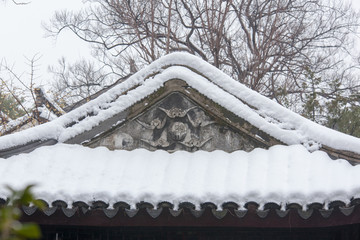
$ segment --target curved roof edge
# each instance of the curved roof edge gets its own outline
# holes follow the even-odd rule
[[[311,204],[307,210],[300,209],[298,205],[294,204],[289,205],[287,209],[282,209],[279,205],[271,203],[265,205],[263,209],[259,209],[259,205],[254,202],[248,202],[244,208],[239,209],[237,204],[230,202],[224,203],[219,210],[215,204],[207,202],[202,204],[200,209],[196,209],[194,204],[187,202],[181,203],[177,209],[170,203],[166,202],[162,202],[155,206],[147,202],[138,202],[135,209],[131,209],[129,205],[125,202],[118,202],[111,208],[107,203],[100,201],[93,202],[89,205],[83,202],[76,202],[69,206],[64,201],[56,201],[52,203],[46,203],[47,207],[41,210],[33,206],[22,206],[26,221],[34,221],[47,225],[81,225],[84,220],[87,226],[107,226],[108,221],[116,219],[111,225],[125,226],[135,226],[139,225],[143,226],[152,225],[152,220],[157,220],[157,225],[166,226],[194,226],[194,221],[196,221],[196,226],[207,226],[246,227],[277,228],[282,227],[301,228],[328,227],[360,223],[359,215],[360,215],[359,199],[355,200],[349,206],[342,202],[334,202],[329,209],[325,209],[321,208],[321,204],[315,203]],[[0,198],[0,205],[5,203]],[[145,219],[145,222],[140,221]]]
[[[159,89],[166,81],[176,78],[186,81],[188,85],[220,105],[277,139],[289,145],[302,144],[310,151],[317,150],[323,145],[333,149],[347,151],[360,154],[360,139],[338,132],[315,123],[287,109],[236,81],[215,67],[195,56],[187,53],[172,53],[155,61],[135,74],[125,81],[115,86],[95,99],[66,114],[51,122],[7,136],[0,137],[0,151],[32,142],[53,139],[60,142],[64,142],[73,137],[98,125],[106,119],[122,111]]]
[[[351,166],[347,161],[341,160],[332,161],[324,152],[318,151],[310,153],[301,145],[287,146],[274,146],[267,149],[256,149],[250,152],[238,151],[227,153],[223,151],[215,151],[211,152],[199,151],[192,153],[184,151],[178,151],[171,153],[161,150],[153,152],[143,149],[139,149],[131,151],[121,150],[112,151],[104,147],[90,148],[81,145],[58,144],[51,146],[41,147],[30,153],[17,155],[0,161],[1,185],[11,184],[14,188],[21,188],[30,184],[37,184],[34,193],[38,198],[50,203],[57,200],[66,201],[69,205],[75,201],[82,201],[88,203],[97,200],[105,201],[112,205],[119,201],[124,201],[134,207],[138,202],[144,201],[151,202],[154,206],[163,201],[168,201],[177,206],[180,202],[193,202],[198,208],[202,202],[213,202],[219,207],[225,202],[230,201],[242,206],[251,201],[257,202],[261,207],[270,202],[285,206],[290,203],[297,203],[305,210],[308,204],[315,202],[322,203],[325,208],[335,201],[349,203],[351,199],[360,197],[359,193],[360,166]],[[6,189],[0,189],[0,198],[6,198],[9,193]]]

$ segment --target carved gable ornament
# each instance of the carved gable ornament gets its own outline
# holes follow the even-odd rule
[[[219,117],[207,109],[203,109],[210,104],[216,105],[207,99],[201,104],[196,103],[205,100],[205,97],[193,90],[188,89],[184,91],[187,88],[183,82],[179,80],[173,80],[166,84],[164,88],[165,96],[160,100],[151,105],[144,101],[137,104],[138,107],[142,105],[147,108],[130,119],[121,123],[117,126],[86,143],[90,147],[104,146],[110,149],[120,149],[131,150],[139,148],[144,148],[152,151],[160,149],[170,152],[181,150],[193,152],[199,150],[211,151],[220,150],[231,152],[237,150],[241,150],[250,151],[257,147],[268,147],[276,140],[267,141],[259,135],[265,136],[269,140],[269,136],[256,130],[261,135],[253,134],[249,134],[252,129],[245,130],[243,120],[239,119],[243,126],[241,127],[232,126],[226,123],[229,119]],[[177,91],[170,91],[174,89]]]
[[[89,101],[49,123],[11,135],[0,138],[0,157],[6,157],[25,152],[30,152],[41,146],[59,143],[80,144],[91,147],[105,146],[110,149],[132,150],[142,148],[152,151],[161,150],[172,152],[179,150],[193,152],[199,150],[207,151],[222,150],[228,152],[239,150],[251,151],[255,148],[267,148],[279,144],[288,145],[301,144],[310,152],[317,150],[325,151],[334,159],[342,158],[354,163],[360,163],[360,140],[319,125],[279,105],[273,101],[253,91],[197,57],[184,53],[174,53],[163,57],[123,81],[103,90]]]

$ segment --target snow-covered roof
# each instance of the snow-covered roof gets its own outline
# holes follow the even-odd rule
[[[189,202],[199,208],[202,203],[211,202],[221,209],[224,203],[233,202],[242,209],[250,202],[256,202],[261,210],[267,203],[275,203],[285,211],[289,203],[297,203],[305,210],[311,203],[319,203],[325,211],[333,202],[340,201],[349,208],[353,207],[352,200],[360,198],[360,165],[354,166],[344,160],[332,160],[324,151],[316,151],[323,145],[339,150],[346,150],[360,155],[360,139],[343,134],[314,123],[286,109],[272,101],[251,90],[195,56],[183,53],[174,53],[159,59],[121,83],[113,87],[95,99],[45,124],[13,134],[0,137],[0,157],[2,149],[15,149],[29,143],[34,144],[34,151],[0,159],[0,198],[7,198],[8,192],[2,187],[7,184],[17,189],[28,184],[36,184],[35,193],[37,198],[42,199],[50,204],[60,200],[70,207],[77,202],[91,203],[101,201],[114,208],[117,203],[124,202],[134,208],[141,202],[147,202],[157,207],[160,202],[170,202],[176,209],[181,203]],[[250,152],[236,151],[229,153],[217,150],[212,152],[200,151],[195,152],[177,151],[171,153],[161,150],[151,152],[144,149],[136,149],[131,151],[119,150],[111,151],[104,147],[91,148],[80,145],[62,144],[100,125],[112,117],[118,122],[123,122],[121,113],[155,93],[168,81],[174,79],[182,80],[191,88],[267,134],[290,146],[273,146],[267,150],[258,148]],[[46,144],[54,146],[38,147],[38,141]]]
[[[3,134],[7,134],[33,127],[35,125],[40,124],[44,122],[51,121],[61,115],[65,113],[57,104],[50,99],[42,88],[35,88],[34,91],[37,99],[35,102],[31,112],[24,115],[16,119],[10,119],[6,114],[5,116],[9,121],[0,125],[0,136]],[[0,118],[1,114],[5,115],[0,111]]]
[[[6,114],[0,110],[0,120],[5,121],[7,122],[8,121],[12,119]]]
[[[273,146],[269,150],[257,149],[249,153],[242,151],[237,151],[230,153],[219,151],[210,152],[202,151],[191,153],[184,151],[178,151],[172,154],[161,150],[153,152],[142,149],[131,151],[119,150],[111,151],[104,147],[100,147],[93,149],[79,145],[57,144],[53,146],[41,147],[28,154],[22,154],[5,159],[0,159],[0,186],[7,184],[15,188],[20,188],[30,184],[36,184],[35,191],[36,197],[44,200],[49,203],[59,200],[65,201],[70,206],[77,201],[82,201],[89,204],[95,201],[102,201],[112,206],[117,202],[126,202],[133,208],[140,202],[148,202],[156,206],[161,202],[169,202],[176,207],[179,203],[186,202],[194,203],[197,208],[204,202],[212,202],[220,208],[224,202],[233,202],[243,208],[247,202],[255,202],[259,204],[261,209],[265,204],[270,202],[278,204],[285,209],[288,203],[299,203],[305,210],[308,205],[315,202],[320,203],[326,208],[330,202],[341,201],[347,204],[353,198],[360,197],[360,166],[353,166],[344,160],[331,160],[323,151],[316,151],[310,154],[302,145],[286,146]],[[0,198],[6,199],[8,191],[0,187]]]
[[[0,126],[0,135],[13,130],[17,129],[17,128],[22,126],[32,121],[33,117],[28,115],[25,115],[13,120],[12,119],[6,123],[1,125]]]
[[[45,102],[44,100],[43,106],[44,105],[49,108],[48,110],[49,112],[49,109],[53,111],[52,115],[53,114],[57,115],[56,114],[60,115],[65,114],[65,111],[54,101],[47,95],[45,89],[41,88],[37,88],[37,91],[39,95],[44,98]],[[54,109],[51,109],[52,108]]]
[[[135,74],[125,81],[117,85],[95,99],[68,113],[48,123],[17,133],[6,136],[0,138],[0,150],[9,148],[40,140],[52,139],[60,142],[64,142],[98,125],[103,121],[126,109],[162,87],[166,81],[173,79],[180,79],[184,81],[191,87],[221,106],[273,137],[289,145],[302,144],[310,150],[317,150],[323,145],[339,150],[344,150],[360,154],[360,139],[330,129],[315,123],[285,108],[271,100],[250,89],[231,78],[218,69],[197,57],[186,53],[173,53],[159,59]]]

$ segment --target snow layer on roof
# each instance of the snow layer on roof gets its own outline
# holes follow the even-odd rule
[[[28,115],[24,115],[24,116],[18,118],[10,121],[2,125],[0,125],[0,134],[2,134],[14,128],[23,124],[27,121],[32,118],[32,117]],[[1,150],[1,146],[0,148]]]
[[[9,116],[0,110],[0,118],[2,118],[8,121],[8,120],[12,120]]]
[[[318,151],[310,153],[301,145],[287,146],[273,146],[269,150],[257,149],[249,153],[242,151],[228,153],[221,151],[208,152],[200,151],[193,153],[179,151],[171,154],[165,151],[158,151],[152,152],[142,149],[131,151],[119,150],[111,151],[103,147],[93,149],[79,145],[56,144],[56,145],[38,148],[31,153],[18,155],[7,159],[0,159],[0,198],[6,198],[8,193],[3,187],[7,184],[15,188],[20,188],[30,184],[36,184],[35,193],[36,197],[50,203],[56,200],[66,201],[70,206],[75,201],[83,201],[89,203],[99,200],[107,202],[110,206],[119,201],[124,201],[135,207],[136,203],[143,201],[149,202],[156,206],[159,202],[167,201],[176,205],[182,202],[191,202],[198,206],[204,202],[212,202],[220,206],[225,202],[232,201],[243,207],[246,202],[255,201],[262,206],[268,202],[273,202],[283,206],[287,203],[300,203],[305,209],[307,204],[315,202],[326,203],[338,200],[348,203],[352,197],[358,197],[360,193],[360,165],[352,166],[345,160],[331,160],[324,152]]]
[[[38,140],[55,139],[60,142],[64,142],[79,134],[91,129],[107,119],[122,111],[159,89],[166,81],[176,78],[186,81],[190,86],[230,111],[272,136],[289,145],[296,144],[302,144],[312,151],[318,149],[322,144],[336,149],[350,151],[360,154],[360,139],[327,128],[310,121],[272,101],[231,78],[215,67],[195,56],[185,53],[173,53],[159,59],[135,74],[125,81],[112,88],[95,99],[49,123],[11,135],[0,137],[0,150]],[[68,127],[73,121],[78,123]],[[126,95],[121,95],[126,91]],[[80,121],[82,117],[86,118]]]
[[[62,114],[65,114],[65,111],[55,102],[48,96],[45,89],[43,88],[41,88],[42,94],[43,92],[43,97],[55,108]]]
[[[44,106],[40,106],[42,107],[38,107],[38,110],[40,114],[38,115],[41,117],[48,120],[49,121],[51,121],[59,117],[51,111],[46,107]]]

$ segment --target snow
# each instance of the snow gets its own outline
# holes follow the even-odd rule
[[[24,115],[24,116],[18,118],[10,121],[2,125],[0,125],[0,134],[2,134],[8,131],[12,130],[17,127],[19,127],[20,128],[16,130],[20,130],[25,127],[26,130],[28,127],[32,127],[37,123],[32,122],[27,125],[29,126],[21,126],[24,124],[28,121],[30,120],[31,122],[33,119],[33,117],[28,115]],[[39,116],[50,121],[57,118],[57,116],[46,107],[44,106],[40,107],[39,108],[38,106]]]
[[[57,118],[57,115],[56,115],[46,107],[44,106],[40,106],[42,107],[38,107],[38,110],[40,114],[40,118],[41,117],[50,121],[51,121]]]
[[[18,118],[10,121],[0,126],[0,134],[5,133],[5,132],[10,130],[24,123],[30,119],[32,118],[32,117],[28,115],[24,115],[24,116]]]
[[[17,133],[0,138],[0,150],[15,146],[24,144],[30,141],[50,139],[55,139],[60,142],[64,142],[79,134],[91,129],[107,119],[122,111],[159,89],[166,81],[176,78],[184,80],[190,86],[220,105],[272,136],[288,145],[301,144],[307,147],[309,151],[317,150],[323,145],[340,150],[345,150],[360,154],[360,139],[321,126],[296,114],[234,80],[219,70],[197,57],[186,53],[173,53],[159,59],[135,74],[125,81],[112,88],[97,98],[70,112],[48,123]],[[73,122],[78,122],[70,127],[66,127]],[[78,121],[85,116],[84,120]],[[126,95],[121,95],[126,91]],[[89,116],[90,112],[93,116]]]
[[[9,118],[6,114],[0,111],[0,116],[4,115],[5,118],[10,120],[10,121],[2,125],[0,125],[0,134],[1,134],[23,124],[27,121],[32,119],[33,117],[29,115],[25,115],[16,119],[13,120]],[[55,114],[44,105],[37,108],[39,112],[41,117],[50,121],[51,121],[57,118],[56,114]],[[54,102],[47,96],[44,89],[41,89],[43,94],[44,98],[58,110],[61,114],[65,114],[64,110],[63,110]],[[29,127],[30,127],[34,124],[30,124]],[[36,105],[32,107],[36,108]]]
[[[12,120],[8,115],[1,111],[0,112],[0,117],[5,119],[6,120]]]
[[[62,114],[65,114],[65,111],[55,102],[46,94],[46,90],[43,88],[41,88],[42,94],[43,92],[43,97],[55,108]]]
[[[167,201],[176,205],[182,202],[190,202],[199,207],[201,203],[212,202],[220,207],[225,202],[233,201],[243,207],[248,201],[255,201],[262,206],[268,202],[273,202],[283,206],[289,203],[299,203],[306,209],[307,205],[316,202],[323,203],[326,207],[330,201],[340,200],[348,204],[352,197],[359,197],[360,189],[360,166],[352,166],[345,160],[332,160],[324,153],[320,151],[309,153],[302,145],[284,146],[273,146],[269,150],[261,149],[256,149],[249,153],[242,151],[228,153],[221,151],[208,152],[202,151],[191,153],[184,151],[179,151],[171,154],[165,151],[158,151],[152,152],[142,149],[131,151],[119,150],[111,151],[103,147],[93,149],[79,145],[57,144],[52,146],[41,147],[28,154],[23,154],[0,160],[0,198],[6,199],[8,193],[4,186],[9,185],[16,189],[21,188],[29,184],[36,184],[34,191],[37,198],[42,199],[50,203],[56,200],[64,200],[70,207],[74,201],[83,201],[89,203],[100,200],[112,205],[119,201],[124,201],[134,207],[138,202],[145,201],[151,203],[155,206],[162,201]]]

